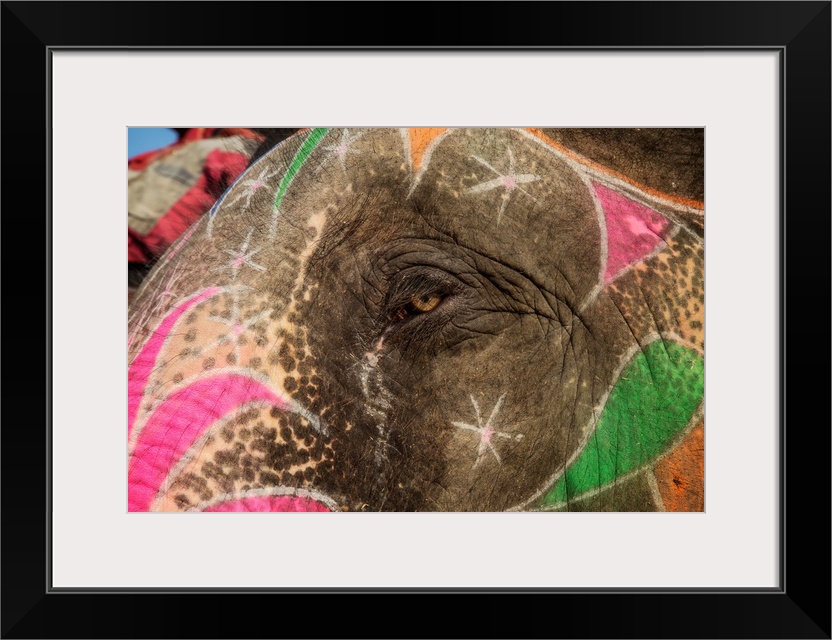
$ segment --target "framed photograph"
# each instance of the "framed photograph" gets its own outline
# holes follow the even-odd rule
[[[830,638],[828,376],[818,376],[817,353],[828,354],[827,330],[796,323],[829,308],[800,292],[828,301],[830,210],[830,2],[456,4],[464,16],[394,37],[381,33],[355,3],[3,3],[4,175],[7,328],[23,313],[36,328],[6,341],[6,418],[2,436],[2,637],[194,637],[436,635],[443,613],[465,612],[464,628],[474,636]],[[275,398],[252,355],[264,306],[242,321],[242,273],[300,269],[280,253],[278,224],[305,234],[315,223],[294,224],[288,188],[316,197],[360,184],[374,153],[403,175],[421,217],[450,204],[419,194],[420,181],[460,181],[447,192],[460,216],[489,217],[506,246],[557,261],[565,250],[527,249],[556,242],[516,212],[586,209],[587,225],[561,223],[557,246],[574,247],[599,232],[605,248],[580,292],[573,273],[551,295],[587,328],[621,340],[595,318],[598,299],[623,317],[639,288],[608,286],[651,258],[663,270],[662,246],[690,257],[691,314],[675,333],[664,327],[649,294],[642,328],[627,322],[641,349],[592,374],[599,385],[611,375],[618,385],[585,401],[595,429],[579,447],[563,445],[564,470],[544,483],[528,470],[542,449],[562,446],[533,430],[537,393],[519,376],[473,390],[448,377],[434,384],[458,400],[452,416],[408,400],[449,428],[467,476],[445,475],[435,510],[414,499],[399,474],[389,504],[345,498],[324,453],[313,478],[333,491],[298,489],[318,433],[355,426],[314,405],[316,372],[300,372],[302,350],[324,349],[335,367],[337,350],[287,340],[297,351],[274,356],[284,390]],[[204,306],[211,329],[226,323],[235,340],[219,337],[193,355],[186,313],[215,294],[207,289],[169,304],[141,337],[128,322],[124,252],[127,133],[131,127],[303,129],[228,188],[199,226],[226,259],[193,263],[222,276],[227,305]],[[153,423],[181,384],[199,385],[220,356],[223,380],[237,382],[246,359],[245,392],[279,407],[289,437],[307,442],[269,492],[244,478],[181,480],[198,433]],[[655,449],[643,487],[607,495],[602,481],[583,487],[580,465],[600,467],[603,456],[580,456],[586,443],[601,438],[623,384],[635,396],[657,395],[674,426]],[[423,315],[434,327],[465,292],[435,269],[412,276],[410,267],[396,271],[378,305],[388,326],[361,352],[357,379],[371,386],[384,341],[417,341]],[[687,183],[663,163],[679,146],[632,158],[624,141],[612,151],[594,148],[592,131],[691,133],[685,146],[701,144],[699,180]],[[185,365],[162,382],[140,374],[141,403],[128,391],[124,344],[135,339],[130,362],[173,354],[201,369],[192,380]],[[275,179],[274,215],[249,230],[230,227],[222,207],[257,204],[256,187]],[[187,443],[162,473],[135,474],[136,446],[156,447],[153,430]],[[412,607],[399,629],[368,630],[374,607],[393,602]],[[343,457],[370,486],[385,456],[381,446]],[[213,386],[211,406],[219,421],[236,408],[238,388]],[[657,345],[668,362],[677,349],[688,366],[657,374],[649,355]],[[545,399],[581,397],[580,378],[564,376]],[[618,462],[610,481],[635,488],[641,467]],[[417,433],[400,465],[432,464]],[[469,480],[483,477],[499,468],[508,498]],[[331,239],[331,255],[353,235],[373,243],[373,234],[346,217],[352,235]],[[637,356],[644,356],[644,380],[682,380],[677,387],[638,386]],[[703,485],[685,492],[688,467],[703,459]],[[292,300],[327,299],[324,277],[313,292],[292,292]],[[459,232],[454,241],[473,251],[484,235]],[[535,173],[556,164],[566,173],[548,182]],[[251,437],[243,420],[223,438]],[[392,8],[367,5],[401,28]],[[386,202],[387,186],[367,190],[376,203]],[[286,607],[327,612],[313,621]],[[361,322],[332,301],[332,316]],[[174,385],[151,403],[153,383]],[[376,439],[394,449],[378,417]],[[267,512],[163,514],[163,510]],[[562,360],[581,350],[575,332]],[[503,291],[523,286],[497,273]],[[494,249],[491,262],[511,263]],[[532,266],[516,271],[533,280]]]

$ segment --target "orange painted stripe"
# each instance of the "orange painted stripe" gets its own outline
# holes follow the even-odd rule
[[[704,512],[704,423],[699,423],[671,454],[665,457],[655,466],[654,473],[661,496],[667,511],[686,512]]]
[[[424,156],[431,142],[448,129],[446,128],[408,128],[411,157],[411,163],[413,171],[417,172],[421,165]]]
[[[624,175],[601,165],[564,147],[550,138],[539,129],[528,128],[526,130],[552,147],[556,149],[571,159],[597,172],[620,180],[652,196],[696,209],[704,210],[704,205],[702,201],[680,197],[664,193],[636,182]]]

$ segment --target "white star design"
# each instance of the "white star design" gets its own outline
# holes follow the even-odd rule
[[[211,343],[191,352],[192,357],[200,357],[215,348],[233,342],[233,350],[235,362],[239,362],[240,356],[239,348],[241,343],[242,334],[259,321],[272,313],[273,309],[268,309],[246,320],[240,320],[239,297],[240,291],[248,288],[244,286],[229,287],[232,295],[232,308],[230,318],[212,315],[207,319],[229,326],[229,332]],[[229,269],[232,273],[232,282],[236,282],[240,268],[246,266],[257,271],[266,271],[265,267],[250,260],[263,248],[248,250],[253,230],[249,229],[246,237],[238,250],[223,249],[224,252],[231,256],[231,260],[227,263],[214,268],[214,272]]]
[[[228,207],[245,198],[244,208],[248,208],[254,195],[261,187],[266,186],[266,182],[276,174],[277,170],[272,171],[272,173],[268,173],[270,167],[265,167],[257,177],[243,181],[240,185],[242,188],[248,186],[248,189],[244,189],[232,200],[228,202]]]
[[[475,160],[495,173],[499,177],[481,183],[467,189],[465,193],[481,193],[499,188],[505,189],[497,219],[498,224],[514,191],[520,191],[536,202],[536,199],[518,185],[534,182],[541,177],[531,174],[517,174],[515,170],[515,162],[512,150],[508,148],[509,163],[508,172],[503,174],[482,158],[478,156],[472,156]]]
[[[362,136],[363,132],[350,136],[347,129],[343,129],[340,140],[338,144],[328,145],[322,147],[322,149],[333,152],[335,158],[337,158],[341,167],[343,173],[346,174],[345,160],[346,156],[350,153],[360,154],[361,152],[355,149],[350,148],[350,144]],[[313,172],[316,174],[323,168],[325,163],[323,163]]]
[[[239,250],[235,251],[227,249],[223,249],[224,252],[232,256],[232,260],[225,264],[214,268],[214,272],[227,269],[232,269],[232,278],[236,281],[238,271],[241,266],[246,266],[261,272],[265,271],[265,267],[252,261],[251,258],[262,250],[261,248],[248,251],[248,246],[254,229],[250,229]]]
[[[501,459],[492,441],[494,437],[518,441],[523,438],[523,434],[512,434],[496,431],[493,425],[494,419],[498,413],[506,394],[503,394],[497,401],[485,425],[482,424],[482,419],[479,406],[475,398],[471,394],[470,398],[475,410],[477,426],[460,422],[452,422],[451,424],[456,427],[461,429],[473,431],[479,434],[480,440],[478,445],[477,458],[472,468],[476,468],[482,461],[489,449],[497,461],[501,465]]]

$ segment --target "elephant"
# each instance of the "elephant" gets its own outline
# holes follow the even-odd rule
[[[128,511],[394,511],[398,512],[611,511],[704,511],[704,129],[367,128],[307,128],[260,152],[214,206],[169,248],[143,282],[128,308]]]

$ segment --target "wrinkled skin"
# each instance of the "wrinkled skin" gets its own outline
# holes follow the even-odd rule
[[[211,211],[172,248],[145,281],[129,309],[129,477],[131,510],[354,510],[389,511],[614,510],[702,510],[703,211],[701,130],[483,130],[313,130],[298,133],[259,158]]]

